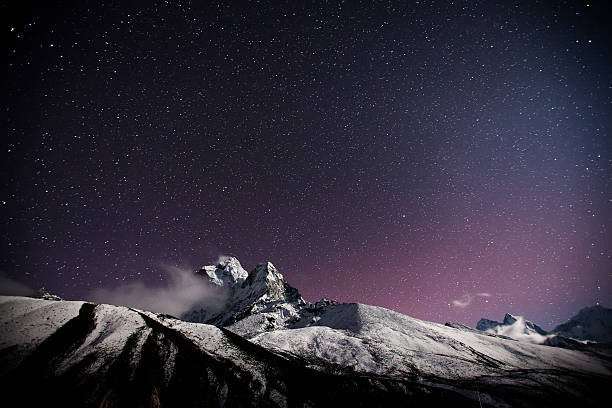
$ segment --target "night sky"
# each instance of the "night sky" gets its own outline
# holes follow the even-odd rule
[[[434,322],[456,321],[473,325],[481,317],[501,319],[505,312],[520,314],[548,329],[590,304],[612,305],[612,79],[609,20],[604,1],[531,1],[221,2],[37,2],[46,3],[3,2],[5,52],[4,99],[6,128],[1,159],[1,272],[8,278],[73,299],[85,299],[93,289],[140,281],[148,285],[164,285],[164,264],[195,268],[215,262],[220,255],[236,255],[247,270],[269,259],[309,301],[327,298],[378,305]]]

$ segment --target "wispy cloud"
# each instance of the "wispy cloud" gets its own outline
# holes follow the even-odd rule
[[[480,297],[489,297],[493,296],[489,293],[485,292],[482,292],[473,294],[468,293],[462,296],[461,298],[453,300],[452,303],[455,306],[460,308],[464,308],[470,305],[475,298]]]
[[[554,337],[554,335],[542,335],[532,330],[526,330],[526,320],[521,316],[515,316],[516,320],[512,325],[502,325],[486,330],[489,333],[510,337],[520,341],[536,344],[542,344],[547,338]]]
[[[111,288],[96,288],[90,295],[90,299],[95,302],[126,306],[159,313],[164,313],[179,317],[183,314],[195,309],[220,310],[224,305],[227,294],[220,288],[210,286],[206,280],[195,274],[190,268],[180,268],[172,266],[163,266],[168,278],[166,284],[162,286],[148,286],[141,282],[135,282]]]

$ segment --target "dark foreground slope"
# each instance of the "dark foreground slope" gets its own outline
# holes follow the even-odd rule
[[[174,329],[171,319],[120,307],[76,302],[58,302],[21,298],[2,298],[2,324],[13,328],[28,339],[29,343],[11,344],[11,335],[3,330],[0,355],[2,363],[2,395],[22,406],[111,407],[136,406],[199,406],[363,406],[396,405],[401,402],[470,406],[470,399],[450,390],[416,383],[406,379],[357,375],[345,372],[328,372],[308,368],[297,358],[281,357],[230,332],[213,326],[192,324],[192,331]],[[39,326],[48,319],[48,335],[38,333]],[[65,303],[75,304],[68,311]],[[24,329],[17,329],[20,320]]]
[[[420,358],[432,364],[447,362],[448,367],[420,370],[418,364],[388,373],[357,369],[327,353],[343,350],[358,360],[362,357],[351,341],[357,341],[339,328],[318,327],[272,332],[255,344],[228,330],[209,325],[183,322],[166,316],[120,307],[79,302],[55,301],[16,297],[0,297],[0,382],[4,399],[20,406],[107,407],[166,407],[225,406],[229,407],[400,406],[566,406],[570,405],[597,406],[603,401],[604,391],[611,378],[607,367],[596,362],[588,370],[546,369],[504,370],[499,361],[474,352],[479,361],[491,375],[459,375],[465,365],[460,361],[454,365],[430,344]],[[368,315],[374,320],[376,310],[360,313],[363,334],[357,339],[361,342],[375,341],[366,327]],[[392,364],[391,357],[376,350],[381,368]],[[564,358],[583,358],[579,353],[554,349]],[[452,376],[432,374],[446,369],[455,372]],[[282,345],[290,335],[293,346]],[[450,339],[434,338],[432,344]],[[408,353],[400,347],[393,353]],[[415,332],[417,341],[424,334]]]

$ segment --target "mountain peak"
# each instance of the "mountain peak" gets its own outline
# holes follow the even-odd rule
[[[606,313],[604,312],[611,310],[601,305],[595,305],[593,306],[588,306],[583,308],[578,312],[578,316],[583,316],[592,314],[597,313]]]
[[[41,299],[59,301],[64,300],[58,296],[53,294],[48,291],[43,287],[42,287],[35,291],[33,297]]]
[[[582,309],[566,323],[560,325],[553,329],[553,333],[570,338],[580,340],[588,340],[603,343],[607,343],[612,342],[612,309],[607,308],[599,305],[587,307]]]
[[[248,274],[241,265],[237,258],[233,257],[228,257],[220,262],[216,265],[203,266],[197,273],[208,278],[209,282],[217,286],[233,286],[242,284],[248,276]]]
[[[547,332],[537,325],[525,319],[521,316],[516,316],[506,312],[502,323],[487,319],[482,319],[478,321],[476,328],[481,331],[493,334],[507,336],[518,340],[520,338],[526,338],[526,337],[535,342],[540,342],[545,339],[541,336],[546,336]],[[533,335],[533,338],[529,337]]]
[[[517,317],[509,313],[506,313],[504,317],[503,324],[506,325],[510,325],[516,322],[517,321]]]
[[[262,263],[257,264],[255,268],[248,277],[251,278],[255,281],[259,281],[259,280],[272,282],[285,280],[282,274],[280,274],[273,264],[270,261]]]
[[[277,300],[296,301],[302,298],[298,290],[289,285],[281,273],[275,267],[271,262],[265,262],[257,264],[242,286],[242,290],[247,289],[252,293],[250,297],[255,298],[266,297],[267,300]]]
[[[183,316],[187,321],[204,322],[220,325],[226,325],[250,314],[261,311],[264,306],[271,302],[279,304],[292,304],[296,307],[300,307],[305,304],[298,290],[290,285],[271,262],[259,263],[249,274],[244,270],[238,260],[234,256],[224,260],[215,266],[203,266],[197,274],[208,279],[209,283],[214,287],[227,289],[227,300],[223,311],[214,313],[202,309],[190,312]]]

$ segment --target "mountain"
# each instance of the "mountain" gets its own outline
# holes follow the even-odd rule
[[[59,301],[63,300],[62,298],[49,292],[45,289],[43,288],[39,288],[41,289],[36,290],[32,296],[33,297],[48,300],[54,300]]]
[[[569,321],[556,327],[551,333],[576,340],[592,341],[600,343],[608,343],[612,342],[612,309],[606,308],[597,304],[596,306],[588,307],[581,309],[577,315],[572,317]]]
[[[218,265],[214,266],[204,266],[196,273],[208,281],[211,286],[227,292],[227,300],[225,306],[219,311],[212,312],[202,309],[192,311],[180,317],[187,321],[226,326],[249,318],[255,315],[257,322],[251,322],[256,326],[256,330],[260,330],[265,327],[269,330],[283,326],[287,320],[299,320],[299,312],[309,306],[301,296],[298,290],[288,284],[283,275],[278,272],[271,262],[259,263],[249,275],[235,257],[230,257]]]
[[[585,345],[596,343],[612,343],[612,310],[598,305],[584,308],[567,322],[558,326],[550,332],[547,332],[537,325],[519,316],[514,316],[510,314],[505,315],[503,322],[499,322],[483,318],[478,321],[476,330],[492,335],[502,336],[516,340],[565,348],[584,349]],[[466,326],[454,323],[447,323],[449,326],[473,330]]]
[[[531,322],[526,320],[521,316],[517,316],[507,313],[504,317],[503,322],[499,322],[483,318],[484,319],[479,320],[476,326],[477,330],[491,334],[507,337],[517,340],[525,341],[538,344],[543,343],[546,339],[547,332],[537,325]]]
[[[20,297],[0,297],[0,377],[4,401],[19,406],[108,407],[135,406],[242,406],[246,407],[319,406],[351,404],[355,406],[392,405],[407,398],[417,401],[445,404],[457,402],[461,406],[468,406],[470,399],[443,388],[401,379],[385,377],[368,378],[347,371],[339,373],[328,370],[314,370],[298,358],[281,357],[226,330],[210,325],[189,323],[143,311],[116,306],[67,301],[59,302]]]
[[[602,406],[612,377],[612,351],[571,350],[526,343],[460,326],[450,327],[417,319],[383,308],[353,303],[343,304],[325,299],[315,303],[306,302],[271,263],[259,264],[249,275],[234,257],[214,266],[203,268],[196,273],[228,296],[222,311],[198,310],[185,316],[215,324],[188,322],[160,314],[118,306],[18,297],[0,297],[0,379],[5,397],[24,406],[47,405],[98,407],[133,406],[292,406],[299,407],[330,406],[401,406],[409,404],[443,406],[565,406],[569,405]]]

